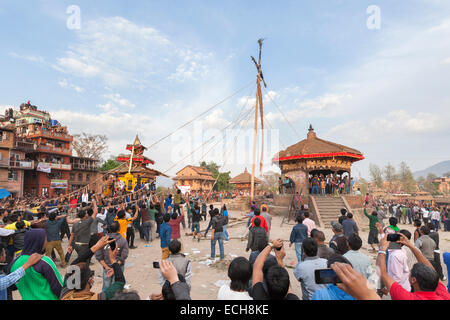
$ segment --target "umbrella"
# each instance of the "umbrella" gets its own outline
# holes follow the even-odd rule
[[[3,199],[11,195],[11,194],[8,190],[4,189],[0,189],[0,199]]]

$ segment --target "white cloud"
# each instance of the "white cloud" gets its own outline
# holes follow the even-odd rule
[[[443,64],[450,64],[450,57],[447,58],[442,61]]]
[[[118,87],[129,85],[144,86],[151,83],[156,75],[166,79],[179,81],[196,80],[206,76],[210,71],[210,66],[213,54],[191,49],[184,45],[171,42],[168,37],[152,27],[138,25],[122,17],[110,17],[83,22],[83,28],[77,32],[77,41],[70,46],[64,57],[59,57],[53,67],[58,71],[85,78],[100,78],[110,87]]]
[[[10,56],[17,59],[21,59],[36,63],[43,63],[45,62],[44,58],[40,56],[26,55],[19,54],[15,52],[10,52],[9,55]]]
[[[122,107],[131,108],[135,108],[136,105],[132,103],[128,100],[120,96],[122,95],[115,93],[116,94],[112,93],[110,94],[108,94],[104,95],[104,97],[117,104]]]
[[[78,93],[80,93],[84,92],[84,89],[76,85],[72,84],[67,81],[67,79],[63,79],[57,82],[61,88],[70,88],[74,90]]]
[[[290,95],[280,96],[283,103],[273,99],[278,106],[283,112],[284,116],[278,111],[272,111],[267,114],[269,121],[285,121],[285,117],[289,119],[290,123],[307,118],[329,118],[334,117],[339,113],[343,111],[345,103],[353,97],[349,94],[330,94],[328,93],[313,99],[300,99],[298,94]],[[283,106],[295,106],[290,108],[283,108]],[[266,103],[272,103],[270,100]]]

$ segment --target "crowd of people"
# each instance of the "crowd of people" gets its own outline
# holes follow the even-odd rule
[[[191,230],[192,241],[201,241],[211,231],[211,259],[217,259],[216,246],[218,242],[220,261],[225,258],[224,245],[230,238],[227,228],[230,222],[228,209],[224,203],[216,208],[197,195],[183,195],[180,190],[163,196],[149,190],[113,199],[86,192],[81,193],[81,206],[64,202],[40,207],[36,215],[25,206],[0,208],[0,262],[3,268],[0,277],[0,300],[11,300],[16,289],[23,300],[140,300],[138,292],[125,289],[126,279],[125,265],[130,251],[136,248],[135,233],[147,244],[159,238],[162,258],[153,266],[158,269],[158,280],[162,290],[149,295],[151,300],[189,300],[192,286],[192,263],[183,252],[181,228]],[[377,254],[376,264],[371,263],[371,257],[362,251],[361,231],[351,212],[342,209],[331,224],[333,234],[328,243],[324,232],[317,228],[313,216],[306,205],[301,205],[287,243],[280,239],[271,240],[272,217],[268,205],[257,206],[253,201],[246,223],[245,233],[239,238],[247,241],[246,250],[248,257],[241,256],[232,260],[228,268],[229,284],[224,284],[218,291],[217,300],[377,300],[388,294],[394,300],[449,300],[450,294],[441,281],[445,281],[439,248],[439,227],[448,220],[448,209],[443,208],[376,202],[377,206],[365,205],[364,213],[369,221],[368,243]],[[293,273],[301,288],[301,292],[294,292],[288,270],[284,261],[288,244],[296,249],[297,263]],[[90,268],[94,259],[103,267],[101,292],[93,292],[94,273]],[[414,234],[397,226],[410,220],[398,220],[398,212],[405,212],[416,228]],[[335,280],[323,283],[318,280],[317,272],[323,270],[334,271]],[[66,274],[62,275],[56,266],[56,252]],[[442,255],[445,264],[450,264],[450,253],[446,252]],[[205,232],[199,229],[202,220],[208,223]],[[61,246],[65,236],[68,240],[67,252]],[[438,210],[441,214],[437,220],[433,213]],[[77,285],[73,285],[74,276],[79,278]]]

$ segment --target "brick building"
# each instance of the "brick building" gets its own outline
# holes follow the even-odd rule
[[[23,189],[25,173],[26,171],[30,171],[34,169],[34,162],[29,159],[26,159],[25,151],[34,149],[34,145],[29,143],[24,143],[17,141],[14,132],[14,124],[7,124],[3,123],[0,127],[0,187],[6,189],[15,197],[23,197]]]
[[[71,145],[74,137],[68,133],[68,129],[57,121],[52,119],[48,112],[40,110],[29,102],[21,105],[19,110],[7,109],[3,117],[0,116],[0,188],[6,188],[14,197],[31,196],[40,196],[47,195],[51,197],[61,194],[66,194],[90,184],[89,189],[101,193],[102,181],[95,182],[102,175],[98,170],[98,161],[92,159],[73,157]]]
[[[71,157],[70,162],[72,169],[69,174],[69,191],[72,192],[79,189],[89,185],[89,189],[99,194],[102,190],[102,185],[103,181],[100,179],[103,173],[99,172],[98,164],[98,160],[88,158],[78,157]]]

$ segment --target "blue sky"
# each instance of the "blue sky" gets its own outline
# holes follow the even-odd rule
[[[377,1],[351,0],[305,1],[139,1],[0,1],[0,71],[0,107],[18,106],[27,100],[51,112],[53,117],[69,127],[71,133],[89,132],[107,134],[109,138],[109,153],[116,155],[139,133],[142,142],[147,146],[255,79],[255,69],[249,55],[257,55],[257,38],[264,37],[263,68],[268,87],[266,92],[281,108],[295,129],[291,129],[269,98],[265,97],[265,114],[270,124],[279,131],[280,143],[274,143],[266,151],[266,169],[276,149],[292,145],[305,137],[309,123],[313,124],[319,137],[360,149],[367,158],[355,166],[354,174],[368,177],[368,163],[384,165],[388,162],[396,165],[404,159],[413,170],[420,170],[437,162],[450,159],[449,145],[450,97],[450,2],[445,0]],[[178,149],[193,150],[203,142],[194,136],[195,128],[203,127],[204,140],[228,124],[253,103],[254,87],[253,83],[190,127],[157,145],[146,153],[162,172],[170,168],[180,159]],[[226,152],[219,148],[208,155],[205,160],[214,160],[238,175],[252,159],[226,161]],[[369,30],[365,24],[369,16],[365,9],[375,4],[381,9],[381,29]],[[67,29],[67,7],[77,4],[81,13],[81,29]],[[173,176],[188,160],[168,171]],[[248,147],[243,146],[236,154],[247,153]],[[203,156],[197,153],[194,163]]]

